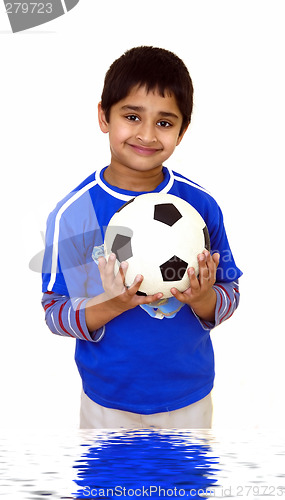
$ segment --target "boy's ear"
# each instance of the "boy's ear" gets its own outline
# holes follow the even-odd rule
[[[100,128],[103,133],[108,133],[109,131],[109,125],[106,119],[105,113],[102,108],[101,102],[99,102],[98,107],[98,119]]]
[[[184,136],[184,135],[186,132],[189,126],[189,123],[187,126],[179,136],[177,142],[176,146],[178,146],[181,142]]]

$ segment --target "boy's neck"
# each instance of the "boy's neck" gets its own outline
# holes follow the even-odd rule
[[[104,179],[111,185],[123,190],[138,192],[151,192],[163,181],[164,177],[162,170],[162,165],[148,172],[143,171],[141,172],[126,168],[122,169],[114,168],[111,163],[104,171]]]

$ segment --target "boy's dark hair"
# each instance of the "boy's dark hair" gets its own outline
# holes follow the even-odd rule
[[[180,58],[171,52],[167,50],[150,46],[142,46],[130,49],[119,58],[113,62],[106,74],[101,99],[101,105],[108,122],[110,118],[110,111],[112,106],[127,96],[133,87],[137,86],[141,87],[145,85],[147,92],[157,90],[163,98],[166,92],[175,96],[178,107],[183,117],[182,128],[181,126],[180,135],[190,122],[193,106],[193,88],[192,81],[186,66]]]

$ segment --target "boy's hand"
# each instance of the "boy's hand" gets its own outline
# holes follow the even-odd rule
[[[144,277],[138,274],[131,286],[127,288],[125,285],[125,276],[128,266],[128,262],[122,262],[119,270],[116,276],[114,270],[116,259],[115,254],[110,254],[108,261],[103,257],[98,257],[98,265],[101,277],[103,287],[105,291],[106,300],[112,300],[112,307],[118,308],[122,312],[135,307],[138,305],[147,304],[160,299],[163,295],[162,293],[157,293],[153,295],[143,296],[136,294],[140,287]]]
[[[209,251],[205,250],[204,252],[198,255],[199,275],[197,278],[193,268],[188,268],[188,274],[190,281],[190,287],[182,293],[175,288],[171,288],[171,293],[180,301],[189,305],[200,318],[206,321],[214,322],[215,316],[216,294],[212,287],[216,280],[216,272],[219,262],[219,254],[215,253],[211,256]]]

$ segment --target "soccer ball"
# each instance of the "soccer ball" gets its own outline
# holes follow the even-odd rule
[[[107,259],[111,253],[115,253],[116,257],[115,271],[117,272],[122,261],[128,262],[128,267],[125,277],[125,283],[128,288],[133,282],[137,274],[141,274],[144,278],[138,293],[148,295],[160,292],[166,297],[172,297],[170,290],[173,286],[183,292],[190,286],[187,269],[192,266],[198,275],[198,263],[197,256],[205,249],[210,250],[210,240],[207,227],[201,215],[187,202],[171,194],[155,193],[146,193],[132,199],[121,207],[112,217],[106,229],[104,241],[105,255]]]

